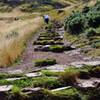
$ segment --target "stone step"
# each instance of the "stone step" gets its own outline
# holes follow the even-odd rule
[[[26,88],[22,89],[22,92],[30,92],[28,91],[36,92],[42,89],[41,87],[37,87],[35,88]]]
[[[10,74],[22,74],[24,72],[20,69],[15,69],[17,70],[14,70],[6,71]]]
[[[53,91],[59,91],[72,88],[72,86],[66,86],[68,87],[63,87],[51,90],[51,91],[55,92]]]
[[[35,72],[33,73],[29,73],[25,74],[25,76],[30,77],[38,77],[42,75],[43,74],[39,72]]]
[[[26,88],[22,89],[22,93],[23,92],[28,95],[35,93],[39,94],[37,93],[43,89],[41,87],[37,87],[35,88]]]
[[[13,87],[13,85],[3,85],[5,86],[0,86],[0,92],[6,92],[10,91]]]
[[[79,82],[78,86],[82,88],[93,88],[97,87],[98,84],[100,84],[100,79],[98,78],[93,78],[86,80],[85,78],[84,80],[80,79],[76,80]]]
[[[55,72],[62,72],[68,67],[66,65],[62,65],[56,64],[57,65],[50,66],[45,69]]]
[[[72,66],[79,67],[83,67],[85,65],[95,66],[99,66],[100,65],[100,61],[81,61],[79,62],[75,62],[71,63]]]
[[[10,81],[13,81],[23,79],[21,78],[8,78],[4,80]]]

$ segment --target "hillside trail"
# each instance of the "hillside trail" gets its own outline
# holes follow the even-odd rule
[[[21,57],[20,56],[20,61],[17,63],[9,67],[4,68],[0,68],[0,72],[7,72],[7,73],[15,71],[15,70],[19,72],[26,72],[24,73],[29,72],[36,71],[46,68],[44,67],[40,68],[34,67],[34,65],[33,61],[37,59],[53,58],[56,59],[57,63],[57,64],[62,65],[66,65],[66,67],[72,63],[74,62],[89,61],[94,61],[99,60],[100,62],[100,58],[96,58],[86,57],[85,55],[81,54],[81,50],[80,48],[76,48],[75,50],[68,51],[60,53],[48,52],[46,52],[34,51],[35,46],[33,44],[34,41],[36,41],[40,34],[41,33],[46,32],[43,26],[40,31],[39,29],[38,31],[35,35],[34,37],[34,34],[32,38],[31,36],[31,39],[27,41],[26,47]],[[63,36],[64,34],[64,29],[61,25],[61,27],[57,27],[55,28],[56,32],[57,32],[61,35]],[[63,39],[64,44],[70,44],[70,42],[65,39]],[[69,7],[66,9],[67,8],[63,9],[66,10],[73,8],[71,7],[76,7],[73,5]]]
[[[41,33],[46,32],[43,26],[42,29],[38,31],[35,35],[36,36],[34,36],[28,41],[26,45],[27,45],[25,50],[22,55],[20,59],[21,59],[19,64],[16,64],[10,67],[4,68],[0,68],[0,72],[4,72],[2,73],[6,72],[8,73],[12,71],[13,72],[15,70],[21,72],[19,71],[24,72],[31,72],[40,70],[46,68],[44,67],[39,68],[35,67],[34,66],[33,60],[40,59],[51,58],[56,59],[57,63],[57,64],[61,65],[65,65],[67,66],[71,64],[73,62],[87,61],[87,59],[83,59],[86,57],[80,53],[80,49],[78,48],[75,49],[75,50],[58,53],[50,52],[44,52],[38,51],[34,51],[35,46],[33,44],[34,41],[36,41],[40,34]],[[63,36],[64,34],[64,28],[62,27],[57,27],[55,28],[56,32],[57,32],[61,35]],[[65,45],[69,44],[69,42],[64,40],[64,42],[63,40],[64,44],[67,44]],[[92,59],[88,59],[89,62]]]

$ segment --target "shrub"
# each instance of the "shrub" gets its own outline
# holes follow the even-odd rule
[[[11,93],[8,93],[8,97],[7,95],[8,99],[6,100],[26,100],[27,96],[27,94],[24,94],[21,90],[21,88],[15,85],[14,85],[11,91]]]
[[[96,4],[94,5],[96,6],[95,9],[99,11],[100,9],[100,0],[97,0]]]
[[[67,18],[65,20],[64,24],[65,30],[69,31],[71,34],[79,34],[80,33],[87,28],[92,27],[98,27],[100,24],[100,2],[97,3],[97,4],[90,8],[88,7],[83,8],[83,11],[81,12],[75,12],[72,14]]]
[[[35,65],[36,67],[40,66],[44,66],[53,65],[57,63],[55,59],[50,59],[46,58],[48,59],[40,59],[35,61]]]
[[[82,11],[83,14],[84,12],[84,14],[89,12],[90,8],[87,6],[85,6]]]
[[[95,41],[97,42],[92,43],[91,47],[96,48],[100,48],[100,41]]]
[[[68,85],[73,85],[71,84],[77,83],[77,80],[76,80],[79,75],[79,71],[77,69],[73,68],[70,68],[66,69],[66,70],[60,77],[61,80]]]
[[[87,38],[89,38],[96,35],[96,30],[93,28],[88,28],[90,29],[86,30],[85,34]]]
[[[85,22],[84,24],[85,20],[85,16],[83,15],[81,14],[83,13],[78,12],[74,12],[70,17],[65,20],[65,26],[64,26],[66,31],[67,29],[70,33],[75,34],[80,34],[78,33],[82,32],[83,28],[84,30],[84,26]]]
[[[21,93],[21,89],[19,87],[15,86],[13,86],[12,91],[13,94],[20,94]]]
[[[98,27],[100,24],[100,2],[97,2],[90,10],[86,15],[86,17],[88,20],[87,19],[88,25],[88,26],[93,27]]]
[[[88,15],[86,16],[88,20],[88,25],[91,27],[98,27],[100,24],[100,11],[88,11],[90,12],[86,14]]]

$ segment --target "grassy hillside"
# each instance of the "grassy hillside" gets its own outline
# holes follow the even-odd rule
[[[17,17],[12,17],[11,14],[10,15],[11,17],[6,17],[2,22],[2,20],[0,21],[1,25],[0,30],[0,64],[1,66],[5,66],[10,64],[13,63],[14,60],[19,56],[20,56],[25,46],[25,44],[28,38],[30,37],[41,27],[42,23],[42,18],[40,17],[35,18],[35,16],[31,16],[33,17],[29,16],[31,15],[25,16],[24,15],[19,17],[22,19],[17,20],[17,21],[13,19]]]
[[[59,21],[63,21],[65,17],[70,15],[73,10],[78,10],[83,8],[87,3],[82,2],[85,0],[58,0],[60,1],[54,0],[48,0],[50,1],[44,0],[35,0],[34,2],[26,3],[28,2],[23,2],[15,6],[11,6],[8,2],[4,3],[0,2],[0,22],[1,26],[0,27],[0,44],[3,44],[1,45],[0,46],[0,65],[2,65],[2,66],[11,64],[18,56],[20,56],[23,50],[23,45],[27,39],[27,37],[30,37],[32,32],[35,32],[41,25],[43,23],[40,15],[47,14],[49,14],[51,18],[51,19]],[[59,10],[62,10],[62,13],[59,13]],[[70,37],[70,35],[66,36],[69,37]],[[93,3],[89,3],[90,5]],[[35,18],[36,17],[38,18]],[[37,23],[39,24],[36,24]]]
[[[100,56],[100,51],[99,53],[100,45],[100,29],[99,31],[100,27],[100,10],[99,12],[100,6],[100,2],[98,2],[93,6],[88,6],[82,7],[84,8],[80,11],[76,11],[69,16],[71,17],[67,17],[65,21],[65,29],[66,29],[68,33],[66,33],[67,37],[66,35],[67,39],[68,39],[73,42],[74,41],[75,41],[74,44],[76,41],[76,45],[82,48],[87,47],[85,48],[90,48],[91,46],[91,50],[84,51],[83,49],[84,54],[85,53],[93,56]]]

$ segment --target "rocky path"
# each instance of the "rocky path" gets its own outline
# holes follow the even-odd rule
[[[52,58],[56,59],[57,63],[57,64],[64,65],[69,65],[74,62],[86,61],[90,61],[91,59],[92,58],[88,59],[85,59],[86,57],[80,53],[80,49],[77,49],[77,48],[74,50],[63,52],[60,53],[48,52],[34,51],[35,45],[33,45],[33,42],[36,41],[39,36],[39,34],[44,32],[44,29],[42,29],[39,33],[38,31],[36,35],[32,37],[30,41],[28,41],[27,46],[21,58],[21,60],[19,64],[6,68],[0,68],[0,72],[10,72],[10,73],[15,71],[16,72],[20,73],[23,72],[28,72],[40,70],[46,68],[44,67],[40,68],[34,67],[34,65],[33,60],[40,59],[48,58]],[[58,27],[57,32],[58,30],[59,34],[63,36],[64,31],[63,28],[61,28],[59,29]],[[64,45],[65,44],[68,42],[64,41]],[[97,60],[99,60],[100,61],[99,57]]]
[[[46,69],[53,72],[62,72],[69,66],[67,65],[72,65],[78,67],[83,67],[81,66],[85,64],[90,65],[100,65],[100,58],[96,58],[86,57],[85,56],[81,54],[81,50],[80,48],[76,48],[73,50],[66,51],[58,53],[52,52],[48,52],[36,51],[34,50],[36,45],[33,45],[34,41],[37,41],[37,39],[40,35],[40,34],[44,32],[44,30],[39,31],[41,32],[37,32],[37,34],[33,37],[32,37],[30,41],[27,42],[27,46],[21,58],[21,59],[20,63],[14,66],[12,66],[8,68],[0,68],[0,72],[4,72],[12,74],[17,74],[25,72],[24,73],[24,77],[27,76],[25,77],[31,78],[42,77],[43,73],[39,70]],[[77,79],[77,81],[79,84],[75,87],[83,89],[91,88],[95,88],[99,86],[100,80],[99,78],[92,78],[88,79]],[[43,59],[46,58],[53,58],[57,60],[57,65],[42,67],[41,68],[35,67],[34,66],[33,60],[39,59]],[[21,89],[26,93],[27,92],[33,93],[41,90],[43,88],[41,87],[34,87],[32,88],[25,88]],[[0,87],[0,92],[8,92],[12,90],[13,86],[14,85],[3,85],[1,86]],[[67,87],[63,87],[55,88],[51,90],[52,92],[61,91],[68,89],[73,88],[73,86],[65,86]],[[15,76],[17,77],[9,78],[11,77],[4,79],[7,81],[15,81],[23,79],[23,76],[19,77]],[[59,31],[58,31],[61,36],[63,36],[63,29]],[[64,44],[67,45],[69,44],[69,42],[64,40]],[[51,78],[59,78],[57,77],[51,76],[53,77]]]

